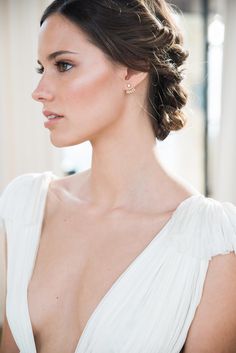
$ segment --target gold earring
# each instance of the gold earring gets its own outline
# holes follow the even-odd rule
[[[126,91],[127,94],[131,94],[137,90],[133,87],[132,88],[130,83],[127,84],[128,89]]]

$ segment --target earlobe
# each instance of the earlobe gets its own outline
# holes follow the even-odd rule
[[[129,83],[134,87],[137,87],[140,83],[146,79],[148,75],[148,72],[144,72],[138,71],[128,68],[127,70],[127,74],[125,78],[125,80],[133,81]],[[128,88],[130,88],[129,86]]]
[[[127,89],[125,90],[126,92],[126,94],[131,94],[135,92],[137,90],[133,87],[132,86],[129,82],[127,85]]]

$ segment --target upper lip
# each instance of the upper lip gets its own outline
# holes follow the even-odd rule
[[[45,110],[43,110],[43,113],[45,117],[47,117],[53,115],[58,116],[62,116],[62,115],[51,111]]]

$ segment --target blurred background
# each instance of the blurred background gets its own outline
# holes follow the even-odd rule
[[[235,89],[236,75],[235,65],[236,53],[236,0],[174,0],[170,2],[179,8],[176,19],[184,34],[185,46],[189,53],[185,83],[189,92],[189,100],[185,110],[188,120],[186,127],[180,131],[171,133],[166,141],[157,142],[157,148],[164,164],[175,173],[186,180],[205,195],[223,201],[229,201],[236,204],[236,141],[235,137],[236,127]],[[41,172],[50,170],[60,177],[82,171],[90,167],[91,159],[91,146],[89,142],[68,148],[57,148],[51,145],[48,131],[43,125],[42,106],[31,99],[31,93],[37,84],[39,77],[35,70],[37,59],[37,41],[40,17],[44,9],[52,1],[44,0],[0,0],[0,45],[1,49],[0,62],[0,195],[3,188],[15,177],[26,172]],[[3,267],[3,237],[0,237],[0,325],[2,316],[4,272]]]

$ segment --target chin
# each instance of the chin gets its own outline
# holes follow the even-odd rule
[[[80,139],[72,140],[63,138],[55,137],[51,136],[50,139],[52,144],[56,147],[60,148],[76,146],[77,145],[87,141],[89,139],[83,138],[85,139]]]

